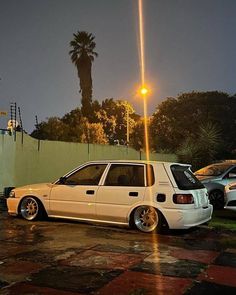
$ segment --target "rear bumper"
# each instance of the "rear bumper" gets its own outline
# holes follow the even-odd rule
[[[189,209],[185,210],[177,209],[163,209],[162,212],[166,219],[168,223],[170,229],[187,229],[191,227],[197,226],[204,223],[209,221],[211,218],[213,210],[213,206],[209,204],[206,208]]]

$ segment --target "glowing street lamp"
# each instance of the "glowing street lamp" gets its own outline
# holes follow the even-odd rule
[[[147,96],[148,90],[147,88],[143,86],[144,87],[141,87],[140,91],[141,95],[145,96],[146,94]]]

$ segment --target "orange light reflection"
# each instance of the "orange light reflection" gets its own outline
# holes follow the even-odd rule
[[[142,0],[138,0],[139,22],[139,27],[140,55],[141,77],[141,83],[142,87],[141,87],[139,92],[141,95],[143,99],[143,106],[144,120],[145,144],[146,160],[150,162],[149,141],[148,131],[148,127],[149,121],[148,123],[147,104],[147,99],[148,89],[145,85],[145,63],[144,40],[144,31],[143,8],[143,4]],[[153,254],[154,260],[159,263],[160,257],[160,252],[158,248],[158,237],[159,236],[154,233],[152,234]],[[154,195],[155,194],[152,188],[152,186],[146,188],[151,203],[153,201]],[[156,289],[161,291],[162,287],[160,282],[156,281]],[[150,170],[151,169],[147,169],[147,180],[151,179]],[[162,294],[162,292],[157,291],[158,294]]]

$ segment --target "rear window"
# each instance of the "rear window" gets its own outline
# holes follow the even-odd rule
[[[204,188],[203,184],[202,184],[190,170],[189,167],[185,166],[177,165],[173,165],[170,167],[175,180],[177,185],[179,189],[185,190],[200,189]]]

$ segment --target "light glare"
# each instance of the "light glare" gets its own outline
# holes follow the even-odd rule
[[[146,95],[148,93],[148,89],[146,87],[142,87],[140,91],[142,95]]]

